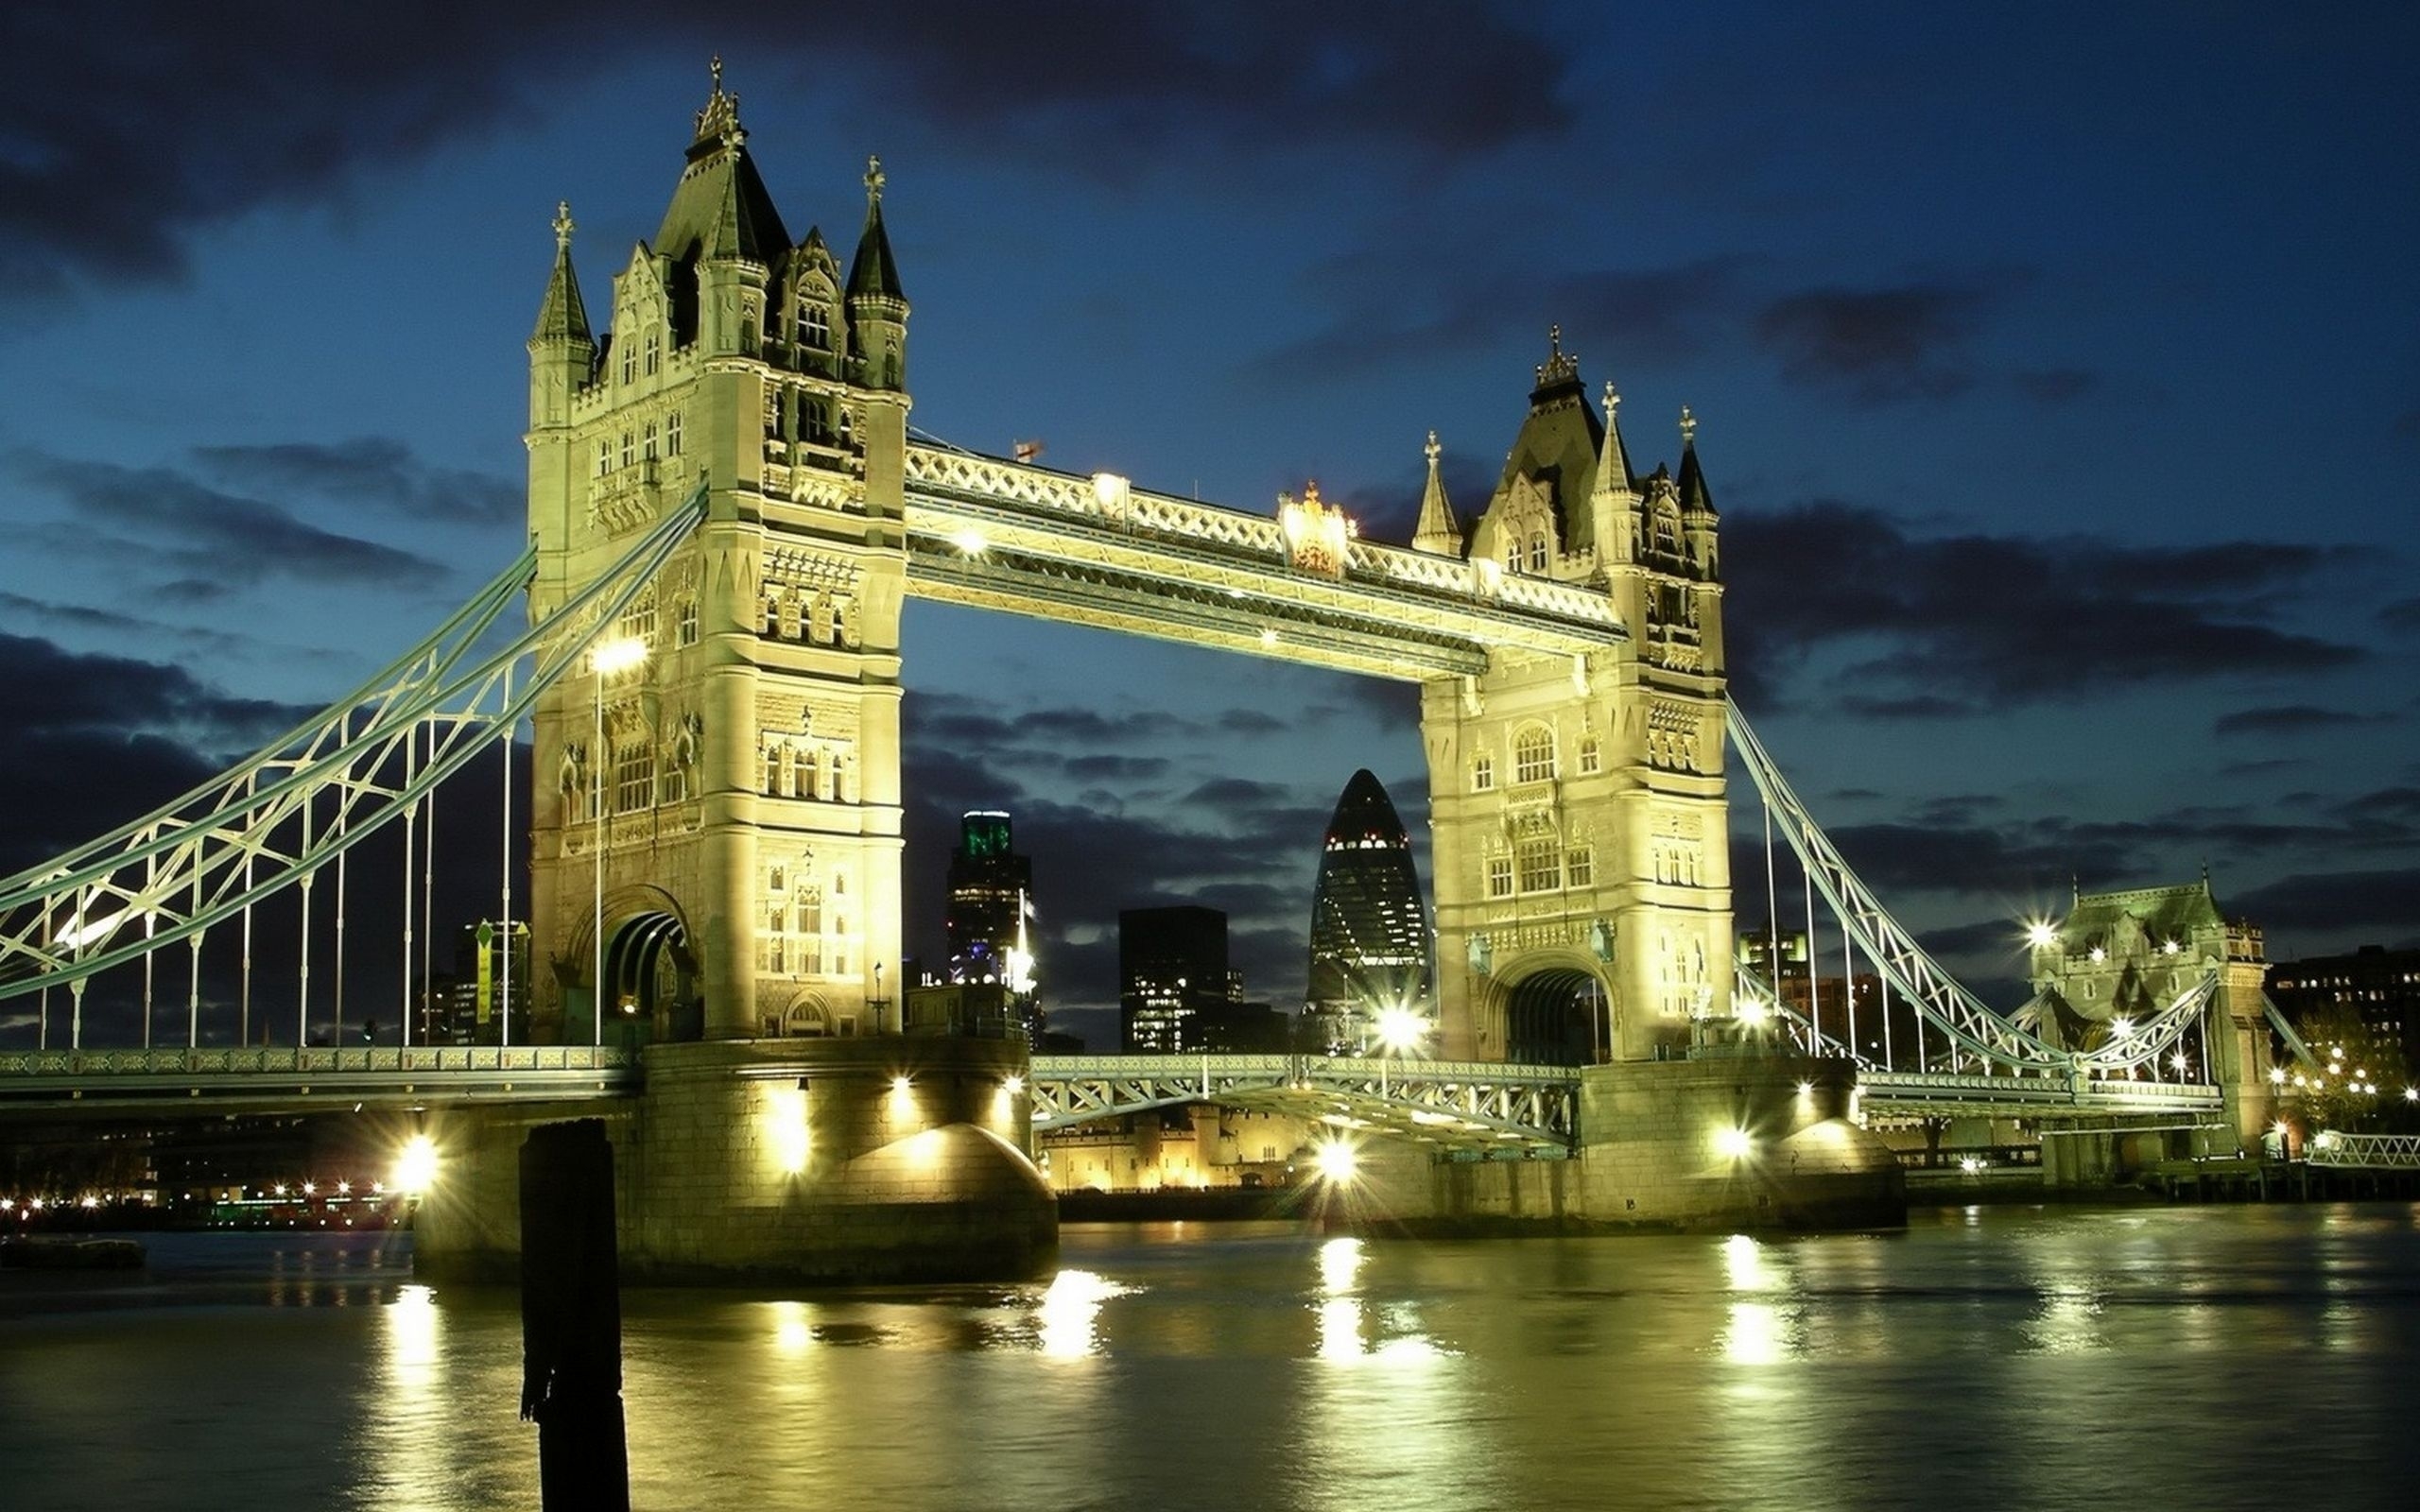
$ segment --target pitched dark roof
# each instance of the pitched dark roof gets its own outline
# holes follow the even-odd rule
[[[904,301],[905,297],[882,217],[878,194],[870,197],[865,226],[849,272],[847,293],[851,298],[874,297]]]
[[[743,135],[735,129],[722,136],[699,138],[688,149],[683,174],[652,245],[652,250],[679,261],[707,258],[743,258],[769,268],[791,243],[773,201],[746,149]]]

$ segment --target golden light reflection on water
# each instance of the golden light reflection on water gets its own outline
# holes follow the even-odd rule
[[[1099,1314],[1103,1301],[1138,1291],[1085,1269],[1063,1269],[1056,1275],[1036,1306],[1040,1353],[1055,1359],[1081,1359],[1100,1352]]]

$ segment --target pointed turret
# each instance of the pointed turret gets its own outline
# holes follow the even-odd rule
[[[1676,488],[1680,503],[1682,524],[1688,556],[1700,578],[1709,582],[1719,580],[1720,573],[1717,541],[1718,519],[1694,445],[1698,421],[1689,408],[1683,406],[1680,423],[1684,449]]]
[[[1428,468],[1412,544],[1416,549],[1442,556],[1461,557],[1464,550],[1463,532],[1446,495],[1440,472],[1442,449],[1434,430],[1428,432],[1425,452]]]
[[[869,199],[865,224],[848,278],[846,300],[852,332],[851,352],[857,358],[859,379],[868,388],[904,390],[905,328],[909,307],[901,286],[882,217],[881,199],[886,180],[878,157],[869,157],[865,181]]]
[[[1618,428],[1619,392],[1610,379],[1603,387],[1603,433],[1589,506],[1601,565],[1628,564],[1637,559],[1640,529],[1639,519],[1640,491],[1633,475],[1629,456]]]
[[[566,201],[560,201],[553,228],[556,237],[557,256],[531,340],[532,344],[563,342],[594,344],[571,256],[571,239],[575,227]]]
[[[1549,518],[1547,549],[1542,554],[1525,548],[1523,560],[1539,560],[1533,571],[1547,571],[1546,562],[1588,552],[1597,545],[1591,504],[1602,431],[1593,408],[1587,403],[1576,355],[1562,349],[1560,326],[1550,328],[1547,359],[1536,367],[1529,411],[1517,435],[1486,513],[1501,518],[1510,510],[1524,511],[1536,496],[1544,498]],[[1534,522],[1514,523],[1514,536],[1534,547],[1540,529]],[[1489,531],[1490,542],[1474,541],[1473,552],[1493,555],[1505,531]]]
[[[723,90],[721,62],[718,57],[711,62],[712,89],[707,104],[697,113],[695,134],[686,153],[682,179],[652,244],[654,251],[683,262],[740,259],[769,269],[791,243],[779,214],[745,146],[747,134],[738,118],[739,95]]]

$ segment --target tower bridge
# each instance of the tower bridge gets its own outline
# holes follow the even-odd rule
[[[659,230],[621,262],[603,327],[590,324],[565,206],[529,352],[528,549],[445,626],[353,695],[200,790],[0,885],[0,999],[39,997],[43,1046],[0,1057],[0,1109],[77,1103],[204,1108],[226,1096],[358,1096],[463,1108],[464,1196],[431,1218],[430,1253],[508,1249],[502,1171],[527,1121],[609,1106],[631,1162],[642,1262],[678,1270],[844,1272],[944,1197],[962,1246],[917,1273],[973,1273],[1027,1263],[1046,1234],[1049,1198],[1028,1158],[1035,1130],[1195,1099],[1280,1108],[1439,1151],[1577,1155],[1578,1185],[1456,1189],[1463,1199],[1618,1222],[1833,1212],[1863,1221],[1888,1202],[1890,1158],[1849,1116],[1985,1109],[2066,1119],[2177,1117],[2237,1136],[2265,1122],[2270,1028],[2245,963],[2202,936],[2112,939],[2092,949],[2166,949],[2162,984],[2120,1022],[2102,999],[2061,999],[2053,956],[2028,1010],[1995,1010],[1936,964],[1839,855],[1727,696],[1720,520],[1686,408],[1673,466],[1635,467],[1612,384],[1594,396],[1554,331],[1495,489],[1468,518],[1445,495],[1436,437],[1411,544],[1371,542],[1309,486],[1268,510],[1242,510],[974,453],[908,428],[908,301],[885,227],[885,175],[870,162],[861,231],[845,272],[817,228],[793,238],[762,180],[718,73]],[[900,1036],[902,608],[911,595],[1417,683],[1429,790],[1437,964],[1431,1061],[1076,1061]],[[410,837],[443,782],[527,720],[537,780],[509,800],[507,849],[526,816],[532,896],[499,900],[530,926],[531,1045],[466,1055],[412,1044],[407,961],[404,1046],[320,1063],[310,1048],[314,881],[332,876],[340,930],[348,853],[398,818]],[[1872,1055],[1850,1019],[1842,1036],[1736,976],[1729,758],[1736,752],[1764,810],[1767,914],[1779,926],[1773,834],[1803,877],[1809,936],[1819,893],[1843,941],[1917,1023],[1912,1057]],[[205,1043],[200,980],[204,936],[241,929],[249,1006],[252,911],[277,895],[301,900],[292,1058]],[[141,973],[142,1047],[86,1046],[84,994]],[[183,967],[183,1048],[151,1040]],[[1807,1179],[1786,1193],[1754,1150],[1784,1148]],[[503,610],[526,599],[529,627],[489,650]],[[65,1002],[65,1051],[50,1045],[54,991]]]

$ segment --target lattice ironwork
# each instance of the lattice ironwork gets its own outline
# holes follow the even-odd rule
[[[1279,1056],[1034,1057],[1031,1067],[1034,1127],[1044,1131],[1164,1108],[1202,1102],[1279,1111],[1340,1127],[1380,1130],[1451,1148],[1479,1150],[1529,1147],[1567,1150],[1576,1139],[1577,1073],[1568,1068],[1500,1063]]]
[[[289,886],[308,886],[314,873],[394,818],[406,815],[447,776],[510,732],[545,689],[578,665],[592,642],[610,628],[704,514],[703,484],[589,584],[499,648],[485,649],[488,635],[529,586],[537,558],[527,550],[436,631],[346,697],[199,788],[97,839],[0,882],[0,1001],[61,984],[76,991],[94,975],[180,941],[199,941],[209,929]],[[527,657],[532,671],[516,684],[513,670]]]
[[[2420,1171],[2420,1134],[2351,1134],[2324,1130],[2313,1138],[2307,1148],[2305,1160],[2310,1166],[2339,1169],[2385,1171]]]
[[[2202,1019],[2220,984],[2213,969],[2151,1019],[2092,1050],[2072,1050],[2048,1043],[1998,1013],[1961,985],[1893,919],[1836,849],[1790,787],[1735,704],[1726,703],[1726,722],[1732,741],[1778,829],[1843,927],[1888,982],[1935,1027],[1973,1058],[2015,1074],[2075,1078],[2123,1075],[2156,1061]]]

